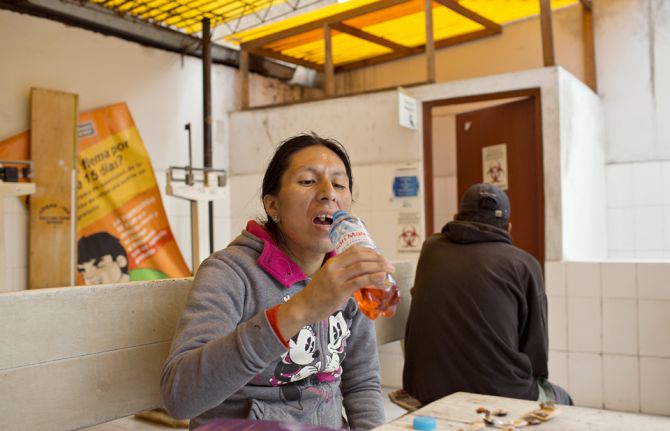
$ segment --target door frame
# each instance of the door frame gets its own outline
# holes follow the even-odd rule
[[[533,100],[535,122],[536,126],[535,131],[536,163],[540,167],[536,185],[536,191],[540,208],[537,214],[538,219],[539,235],[542,242],[540,249],[542,258],[540,262],[544,265],[545,244],[544,207],[544,175],[541,102],[541,88],[536,87],[532,88],[476,95],[426,101],[422,103],[423,153],[424,203],[424,222],[426,238],[434,232],[433,166],[433,135],[432,131],[433,119],[432,114],[433,108],[444,106],[511,98],[520,97],[526,97]]]

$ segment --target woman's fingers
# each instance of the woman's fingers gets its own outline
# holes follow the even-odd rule
[[[344,253],[333,258],[328,261],[328,266],[335,270],[340,270],[345,268],[362,269],[370,269],[370,267],[363,268],[354,266],[362,263],[375,262],[383,264],[383,269],[379,270],[391,273],[395,272],[395,267],[385,258],[375,250],[365,247],[355,245],[346,250]]]
[[[392,285],[387,279],[387,274],[396,271],[392,264],[375,250],[359,246],[352,246],[343,253],[328,260],[324,266],[319,270],[310,283],[299,295],[305,299],[305,304],[311,305],[304,311],[316,321],[326,317],[335,310],[349,297],[360,288],[367,287],[387,288]]]

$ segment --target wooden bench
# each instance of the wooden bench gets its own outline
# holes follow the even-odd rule
[[[0,293],[0,429],[13,431],[36,430],[66,430],[83,428],[128,416],[140,411],[162,406],[162,400],[159,388],[160,372],[168,351],[177,322],[186,303],[191,278],[111,285],[57,288]],[[397,263],[397,279],[406,298],[394,318],[377,320],[380,342],[388,342],[403,334],[409,303],[408,290],[413,281],[413,267],[408,263]]]
[[[4,430],[62,430],[77,429],[127,416],[142,410],[161,406],[162,402],[159,386],[161,368],[168,352],[177,321],[185,305],[191,282],[191,278],[113,285],[57,288],[0,293],[0,428]]]

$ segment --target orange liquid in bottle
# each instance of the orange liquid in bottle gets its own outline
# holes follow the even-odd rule
[[[380,315],[384,317],[389,317],[393,315],[400,300],[397,286],[393,286],[387,289],[381,289],[372,287],[359,289],[354,295],[361,310],[366,316],[372,320],[376,319]]]

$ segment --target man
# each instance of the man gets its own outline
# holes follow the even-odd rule
[[[552,400],[564,404],[573,404],[566,390],[547,382],[548,370],[547,304],[541,267],[536,259],[524,251],[512,245],[509,200],[502,190],[490,184],[476,184],[465,192],[455,221],[447,223],[439,234],[435,234],[424,243],[418,264],[406,332],[406,349],[403,384],[405,390],[424,405],[454,392],[461,391],[540,401]]]

